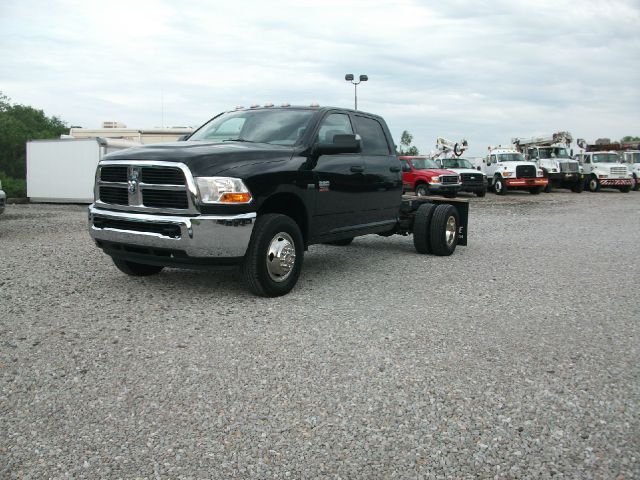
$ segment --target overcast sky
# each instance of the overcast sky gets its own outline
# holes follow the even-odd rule
[[[312,103],[353,108],[354,87],[344,80],[345,73],[368,74],[369,81],[358,86],[358,108],[384,116],[398,144],[402,130],[409,130],[421,152],[433,150],[436,136],[470,141],[470,155],[483,155],[489,144],[509,143],[510,138],[568,130],[577,138],[619,137],[640,134],[640,1],[627,0],[427,1],[223,1],[54,1],[0,0],[0,90],[14,102],[32,105],[71,124],[93,129],[106,120],[123,121],[128,127],[197,126],[219,112],[240,105],[289,102],[304,105]]]

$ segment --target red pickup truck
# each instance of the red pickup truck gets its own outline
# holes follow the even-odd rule
[[[398,156],[401,163],[403,175],[403,187],[405,191],[415,191],[416,195],[421,196],[436,194],[442,195],[446,197],[455,197],[462,187],[460,176],[456,173],[452,171],[440,168],[434,161],[425,157],[413,156]]]

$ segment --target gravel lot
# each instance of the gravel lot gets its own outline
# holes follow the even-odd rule
[[[85,206],[9,205],[0,222],[0,478],[590,478],[627,479],[640,477],[640,319],[639,192],[557,193],[534,196],[522,192],[471,200],[470,244],[448,258],[416,255],[410,237],[361,237],[348,247],[314,246],[308,251],[299,285],[287,296],[269,300],[249,295],[233,272],[218,273],[166,270],[154,278],[127,278],[93,245],[87,233]]]

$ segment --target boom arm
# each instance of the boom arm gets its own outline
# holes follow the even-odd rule
[[[461,156],[468,147],[468,143],[466,139],[463,139],[458,142],[453,142],[442,137],[438,137],[436,141],[436,153],[430,156],[432,158],[437,158],[441,156],[448,157],[446,156],[452,154],[457,157]]]
[[[568,148],[573,140],[572,136],[569,132],[561,131],[549,135],[526,138],[513,138],[512,142],[518,150],[528,147],[535,147],[550,146],[560,144],[565,144]]]

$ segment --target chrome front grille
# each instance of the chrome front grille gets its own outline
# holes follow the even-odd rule
[[[196,191],[191,173],[185,165],[169,162],[146,162],[107,161],[99,163],[96,188],[96,204],[105,208],[130,211],[144,211],[152,213],[173,213],[196,212]]]
[[[628,171],[626,167],[622,166],[624,167],[611,167],[610,172],[612,176],[625,177],[628,175]]]
[[[560,167],[560,172],[573,173],[578,173],[579,171],[579,166],[577,162],[561,162],[559,163]]]
[[[442,175],[441,178],[441,183],[444,184],[455,184],[459,183],[458,176],[450,175]]]

